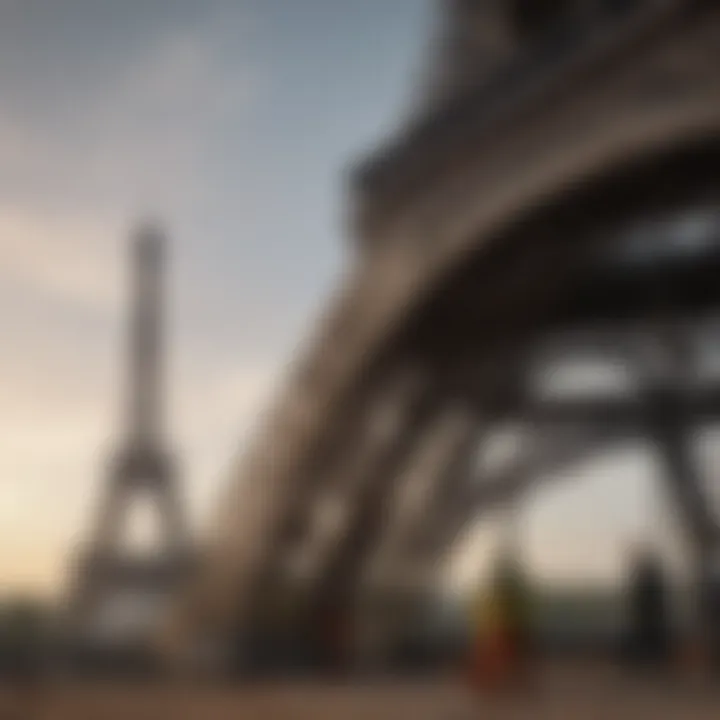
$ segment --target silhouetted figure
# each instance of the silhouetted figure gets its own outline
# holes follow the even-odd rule
[[[667,663],[670,657],[671,643],[671,632],[668,608],[668,588],[664,572],[660,561],[648,553],[642,553],[636,560],[632,569],[629,591],[629,621],[628,648],[630,660],[636,668],[654,668],[661,667]]]
[[[707,649],[707,658],[713,670],[720,671],[720,568],[714,567],[708,570],[701,589],[701,611],[703,615],[703,630],[705,637],[705,645]]]

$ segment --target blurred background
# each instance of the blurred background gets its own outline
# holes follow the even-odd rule
[[[629,77],[650,97],[645,136],[653,136],[652,103],[684,111],[686,99],[673,100],[679,78],[699,78],[717,88],[712,48],[720,27],[718,13],[683,2],[519,2],[403,0],[151,0],[0,0],[0,646],[10,658],[27,642],[64,647],[104,637],[101,625],[129,638],[131,626],[156,627],[188,585],[204,589],[207,559],[244,542],[223,526],[248,524],[253,505],[239,494],[233,520],[221,520],[216,507],[256,440],[268,404],[293,392],[296,362],[323,345],[327,309],[342,305],[335,293],[375,266],[366,257],[390,236],[393,212],[429,213],[431,192],[415,206],[405,200],[420,184],[455,177],[442,191],[457,201],[470,177],[459,155],[481,154],[484,117],[507,96],[519,109],[507,109],[506,169],[492,156],[485,171],[510,193],[531,176],[533,132],[548,150],[548,177],[577,147],[556,128],[551,153],[539,130],[553,101],[536,100],[523,83],[559,83],[567,116],[581,127],[594,101],[609,111],[619,102],[610,92]],[[366,374],[344,397],[348,413],[363,412],[405,358],[443,375],[442,393],[480,405],[462,450],[436,461],[426,447],[417,474],[436,463],[439,488],[459,453],[472,482],[446,505],[432,502],[410,522],[414,539],[431,527],[424,568],[433,574],[415,586],[411,560],[399,553],[390,575],[409,569],[407,579],[380,593],[414,596],[370,617],[392,640],[362,665],[403,668],[458,663],[489,621],[477,605],[490,589],[500,560],[522,569],[532,627],[547,642],[624,646],[643,607],[638,572],[651,586],[647,608],[661,607],[656,635],[692,627],[697,592],[715,567],[715,520],[719,506],[716,384],[720,359],[715,287],[720,223],[712,113],[717,104],[698,80],[698,96],[708,97],[705,127],[640,154],[637,163],[573,174],[512,213],[485,261],[478,250],[431,287]],[[573,233],[582,238],[561,278],[550,275],[555,262],[527,254],[556,296],[541,318],[518,308],[535,301],[515,263],[530,236],[564,254]],[[312,663],[296,627],[249,642],[227,629],[225,645],[244,646],[242,669],[254,663],[244,645],[260,645],[263,669],[282,674]],[[417,502],[387,485],[387,497],[375,491],[375,521],[362,493],[344,501],[361,515],[356,532],[379,544],[405,521],[391,510]],[[130,595],[80,632],[77,610],[100,586],[129,580]],[[475,354],[468,340],[484,332],[481,287],[502,286],[492,352]],[[485,477],[518,485],[483,515],[472,491]],[[301,605],[279,570],[259,595],[267,606]],[[414,152],[445,142],[449,161],[413,165]],[[348,457],[361,434],[332,435],[336,421],[327,419],[329,444]],[[148,585],[160,587],[164,605],[148,615],[135,604]],[[502,372],[522,360],[529,401]],[[322,504],[287,480],[296,508]],[[500,191],[464,201],[466,207],[506,202]],[[482,399],[508,381],[513,387],[484,412]],[[281,542],[273,531],[260,528],[268,558]],[[293,439],[279,431],[270,437],[280,458]],[[417,222],[440,247],[445,237],[422,218]],[[334,636],[333,668],[350,651]],[[155,554],[166,523],[170,550]],[[389,252],[386,267],[413,263]],[[254,481],[272,486],[274,469]],[[342,585],[357,600],[356,581]],[[641,75],[654,61],[661,71]]]

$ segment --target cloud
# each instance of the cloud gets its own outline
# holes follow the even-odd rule
[[[147,45],[115,67],[100,82],[81,93],[81,105],[70,115],[56,107],[43,108],[43,112],[30,112],[24,106],[5,103],[0,111],[0,274],[17,282],[27,281],[35,290],[89,302],[117,302],[116,283],[108,282],[110,273],[118,264],[115,248],[133,218],[148,212],[170,220],[171,224],[182,224],[205,197],[212,184],[217,137],[227,138],[228,128],[241,133],[243,119],[250,109],[254,87],[252,68],[229,54],[227,39],[231,29],[244,27],[240,13],[228,10],[225,14],[212,15],[193,26],[167,23]],[[37,77],[0,78],[0,93],[6,83],[37,83]]]
[[[0,281],[22,286],[52,302],[65,302],[109,310],[117,307],[120,298],[118,276],[117,240],[118,226],[108,219],[60,212],[56,210],[42,210],[28,206],[10,206],[0,204]]]
[[[249,69],[240,65],[231,76],[226,68],[222,45],[218,48],[217,29],[212,27],[201,29],[168,29],[145,57],[135,58],[104,96],[97,100],[87,122],[96,148],[89,159],[88,177],[124,197],[129,206],[141,207],[148,205],[162,213],[175,214],[205,192],[206,173],[203,166],[211,154],[214,137],[231,124],[240,132],[244,113],[249,110],[254,85]]]

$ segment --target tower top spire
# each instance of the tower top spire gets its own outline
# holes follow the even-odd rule
[[[146,219],[138,224],[133,234],[132,263],[133,308],[130,323],[129,431],[131,442],[150,446],[157,441],[160,432],[161,408],[162,285],[164,268],[165,236],[158,222]]]
[[[136,225],[132,233],[132,239],[136,248],[153,248],[156,253],[161,254],[166,243],[166,235],[164,229],[159,220],[151,217],[147,217],[139,221]]]

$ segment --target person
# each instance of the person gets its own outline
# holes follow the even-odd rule
[[[498,563],[489,593],[482,595],[475,609],[474,630],[470,666],[472,684],[479,689],[499,689],[517,685],[520,680],[527,678],[531,648],[531,633],[528,590],[519,562],[511,555],[503,555]]]
[[[720,670],[720,558],[713,558],[713,562],[709,563],[701,580],[700,608],[702,628],[704,639],[705,658],[711,670],[716,672]]]
[[[671,637],[667,598],[668,590],[661,562],[648,549],[638,552],[632,565],[629,592],[629,631],[628,644],[629,658],[636,667],[644,669],[661,667],[668,662],[671,648]]]

